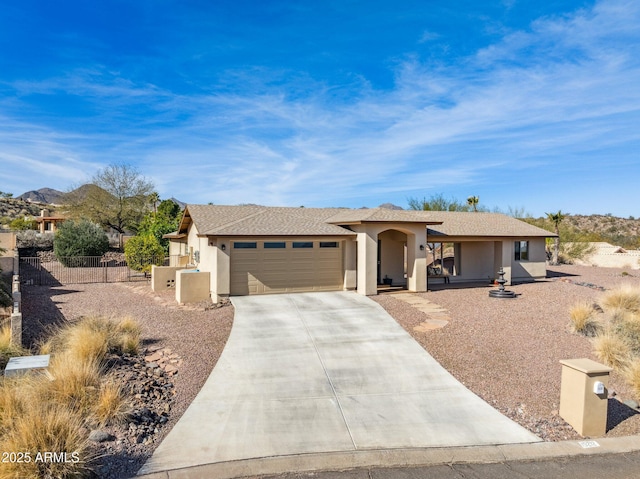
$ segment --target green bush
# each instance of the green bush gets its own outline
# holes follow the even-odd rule
[[[164,263],[164,258],[165,254],[164,249],[155,236],[149,235],[135,236],[127,241],[124,248],[126,260],[130,268],[140,272],[150,273],[153,264],[160,266]]]
[[[54,251],[57,258],[60,261],[66,266],[86,266],[77,257],[92,256],[102,256],[109,248],[109,241],[104,231],[97,225],[86,220],[74,221],[68,220],[60,225],[54,239]]]
[[[37,222],[33,218],[29,218],[25,216],[25,217],[13,219],[9,224],[9,227],[13,230],[19,231],[32,230],[36,230],[38,227]]]

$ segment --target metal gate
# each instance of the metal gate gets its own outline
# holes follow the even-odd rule
[[[124,282],[133,281],[144,281],[151,277],[149,273],[133,270],[124,260],[106,259],[102,257],[83,257],[62,258],[58,260],[45,259],[38,257],[28,257],[20,258],[20,278],[22,283],[26,285],[38,285],[51,286],[67,284]],[[168,264],[169,259],[149,257],[137,262],[141,265],[161,265]]]

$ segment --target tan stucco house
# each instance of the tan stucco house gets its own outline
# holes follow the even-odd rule
[[[285,292],[351,290],[367,295],[377,294],[379,284],[384,282],[406,287],[410,291],[426,291],[428,286],[427,265],[432,243],[451,243],[455,251],[453,271],[438,271],[448,274],[451,281],[485,281],[501,267],[505,270],[507,280],[523,281],[546,277],[545,237],[555,236],[549,232],[504,215],[489,213],[459,213],[403,210],[269,207],[252,205],[244,206],[187,205],[178,231],[165,236],[170,239],[170,253],[176,264],[187,263],[202,272],[208,272],[211,297],[215,300],[232,295],[264,294]]]

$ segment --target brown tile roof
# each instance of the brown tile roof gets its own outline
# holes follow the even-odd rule
[[[429,211],[431,219],[442,221],[441,225],[428,227],[427,236],[463,236],[468,237],[472,236],[489,237],[556,237],[555,233],[542,229],[515,218],[497,213],[473,212],[459,212]]]
[[[353,235],[354,233],[344,228],[327,222],[326,219],[336,214],[337,208],[304,208],[282,207],[248,206],[189,205],[187,209],[200,234],[223,236],[270,236],[277,235],[292,236],[339,235]]]
[[[505,215],[493,213],[392,210],[383,208],[359,209],[272,207],[254,205],[240,206],[201,205],[188,205],[178,233],[185,233],[189,220],[194,222],[200,234],[216,236],[314,236],[355,235],[351,230],[338,226],[364,222],[401,222],[423,223],[429,226],[428,235],[499,237],[552,237],[554,234]]]
[[[409,222],[414,223],[437,224],[441,220],[434,220],[427,211],[392,210],[385,208],[372,208],[370,209],[348,209],[340,210],[335,215],[328,219],[329,222],[336,224],[350,224],[364,222]]]

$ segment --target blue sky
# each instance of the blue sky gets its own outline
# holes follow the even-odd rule
[[[158,0],[96,1],[0,0],[0,191],[18,193],[47,186],[65,191],[88,180],[110,162],[133,164],[155,184],[160,195],[192,203],[373,207],[388,201],[407,208],[407,198],[441,194],[464,201],[470,195],[480,196],[480,205],[490,208],[523,208],[535,216],[560,209],[575,214],[640,215],[640,3],[636,0],[562,0],[338,1]]]

